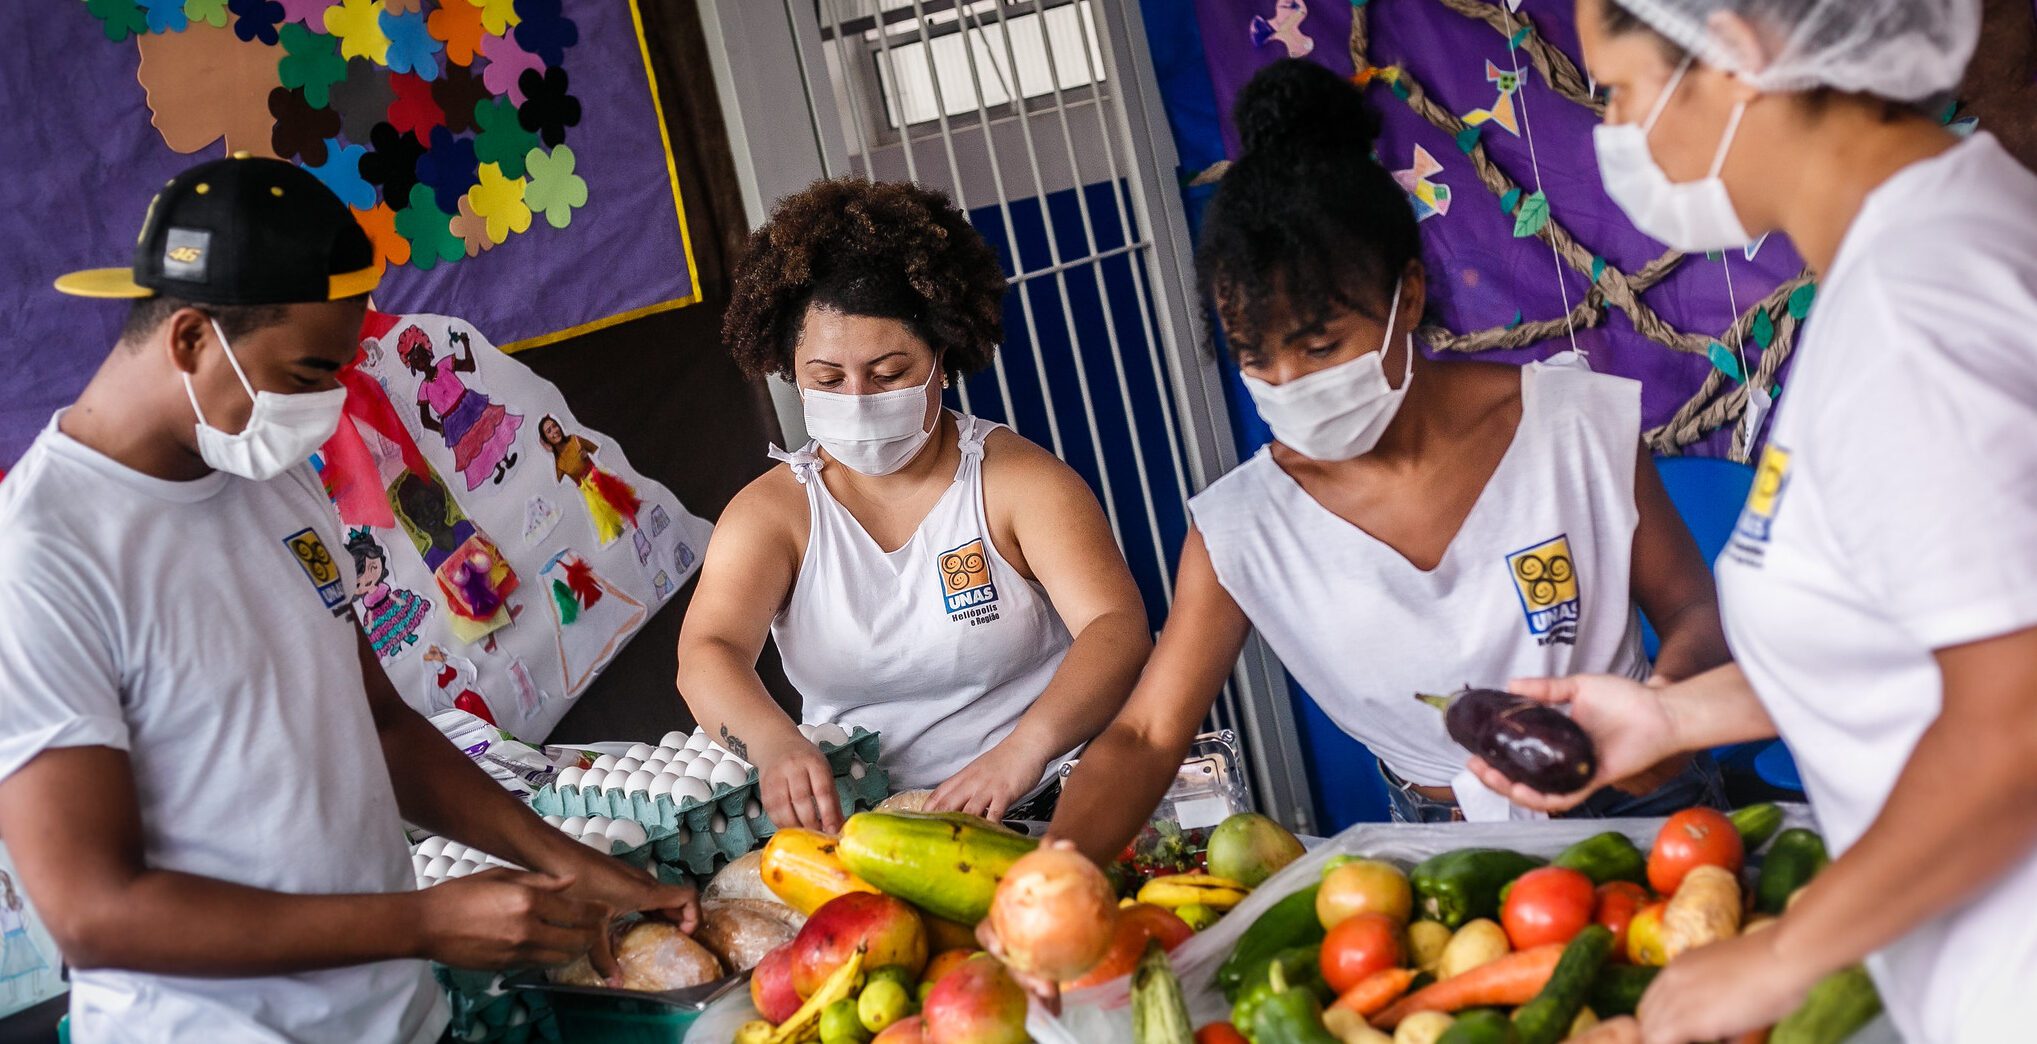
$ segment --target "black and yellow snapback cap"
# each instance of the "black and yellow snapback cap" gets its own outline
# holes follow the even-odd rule
[[[164,294],[198,303],[230,306],[287,304],[336,300],[362,295],[375,288],[380,276],[371,242],[347,207],[316,177],[291,162],[242,154],[193,167],[172,179],[150,203],[130,267],[93,269],[67,274],[55,280],[56,289],[70,295],[99,298],[143,298]]]

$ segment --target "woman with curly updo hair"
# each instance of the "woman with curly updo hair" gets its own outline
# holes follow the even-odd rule
[[[1000,307],[1007,285],[995,254],[944,195],[911,185],[837,178],[785,199],[749,240],[724,325],[724,340],[751,377],[782,376],[799,387],[810,441],[744,489],[718,522],[679,641],[678,687],[697,720],[731,753],[757,764],[763,805],[776,824],[835,831],[842,815],[829,762],[775,704],[755,670],[767,634],[775,640],[808,721],[881,731],[881,759],[895,789],[932,789],[924,807],[999,817],[1108,723],[1126,698],[1152,644],[1140,596],[1093,494],[1072,468],[1005,427],[942,408],[941,392],[953,379],[989,365],[1001,336]]]

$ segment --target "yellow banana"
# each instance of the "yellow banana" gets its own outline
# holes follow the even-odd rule
[[[768,1044],[774,1032],[774,1027],[767,1021],[759,1019],[748,1022],[739,1028],[733,1040],[733,1044]]]
[[[1138,901],[1172,909],[1198,904],[1220,911],[1234,907],[1249,895],[1250,889],[1238,881],[1206,874],[1181,874],[1157,877],[1146,883],[1137,894]]]
[[[788,1044],[792,1042],[817,1039],[819,1023],[823,1010],[836,1001],[852,995],[856,991],[866,950],[860,945],[843,964],[835,970],[789,1019],[779,1025],[767,1040],[767,1044]]]

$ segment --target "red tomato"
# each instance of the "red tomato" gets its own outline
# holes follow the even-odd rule
[[[1651,900],[1647,892],[1641,885],[1626,881],[1614,881],[1600,886],[1597,891],[1597,901],[1593,919],[1595,923],[1605,926],[1614,933],[1614,943],[1611,951],[1612,959],[1624,961],[1626,957],[1628,927],[1637,911]]]
[[[1196,1044],[1249,1044],[1248,1040],[1230,1022],[1215,1022],[1207,1025],[1196,1031],[1194,1039]]]
[[[1666,898],[1673,895],[1690,869],[1702,865],[1718,866],[1736,874],[1741,870],[1744,858],[1742,840],[1729,818],[1715,810],[1701,807],[1684,810],[1670,817],[1659,833],[1649,857],[1647,868],[1649,883],[1656,893]]]
[[[1360,913],[1341,921],[1327,933],[1321,948],[1320,963],[1324,979],[1337,994],[1341,995],[1374,972],[1401,965],[1405,959],[1401,928],[1393,919],[1381,913]]]
[[[1590,878],[1576,870],[1558,867],[1542,867],[1528,872],[1514,882],[1502,907],[1501,920],[1512,947],[1517,951],[1548,943],[1566,943],[1591,922],[1596,896]]]

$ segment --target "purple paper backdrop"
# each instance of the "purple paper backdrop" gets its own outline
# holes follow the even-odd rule
[[[1590,288],[1589,275],[1558,266],[1549,245],[1539,239],[1513,237],[1514,219],[1478,180],[1469,160],[1453,139],[1420,117],[1381,83],[1367,91],[1385,119],[1377,156],[1392,171],[1412,168],[1415,147],[1423,147],[1443,168],[1429,180],[1450,187],[1450,210],[1422,221],[1434,310],[1444,325],[1459,333],[1560,316]],[[1602,190],[1591,141],[1596,115],[1553,92],[1520,55],[1521,86],[1515,97],[1522,135],[1516,137],[1495,123],[1485,123],[1481,140],[1493,162],[1531,194],[1539,184],[1549,200],[1551,217],[1583,245],[1630,275],[1664,251],[1661,245],[1637,232]],[[1487,80],[1487,60],[1510,73],[1515,68],[1507,37],[1432,0],[1369,0],[1370,57],[1375,66],[1404,65],[1437,101],[1460,116],[1495,104],[1499,90]],[[1643,380],[1645,425],[1660,424],[1695,392],[1712,368],[1707,358],[1669,349],[1638,334],[1621,311],[1612,308],[1603,323],[1576,336],[1597,369]],[[1255,45],[1254,17],[1277,23],[1276,0],[1196,0],[1195,7],[1230,155],[1239,150],[1228,112],[1237,92],[1257,70],[1289,54],[1280,34]],[[1678,329],[1715,336],[1735,320],[1723,263],[1698,256],[1642,296],[1647,303]],[[1788,243],[1778,236],[1761,245],[1751,262],[1738,250],[1729,253],[1733,298],[1743,311],[1803,267]],[[1307,57],[1347,77],[1354,71],[1348,45],[1352,6],[1345,0],[1306,0],[1307,15],[1297,28],[1315,44]],[[1528,0],[1519,6],[1545,37],[1579,62],[1572,0]],[[1524,362],[1569,347],[1565,337],[1527,349],[1483,354],[1487,358]],[[1730,439],[1730,426],[1691,450],[1721,456]],[[1749,368],[1759,356],[1751,341],[1747,346]]]
[[[49,287],[66,270],[126,263],[151,194],[177,171],[226,152],[219,142],[192,156],[173,152],[155,129],[137,74],[137,41],[110,42],[85,4],[70,0],[0,4],[0,216],[0,327],[8,331],[0,359],[0,470],[12,465],[54,411],[74,398],[111,346],[126,304],[66,298]],[[463,317],[505,346],[694,296],[694,284],[648,79],[628,0],[566,0],[563,13],[577,25],[578,41],[563,51],[572,94],[582,103],[581,121],[565,131],[589,199],[561,230],[535,214],[530,228],[488,251],[428,270],[392,265],[374,299],[384,311],[441,313]]]

